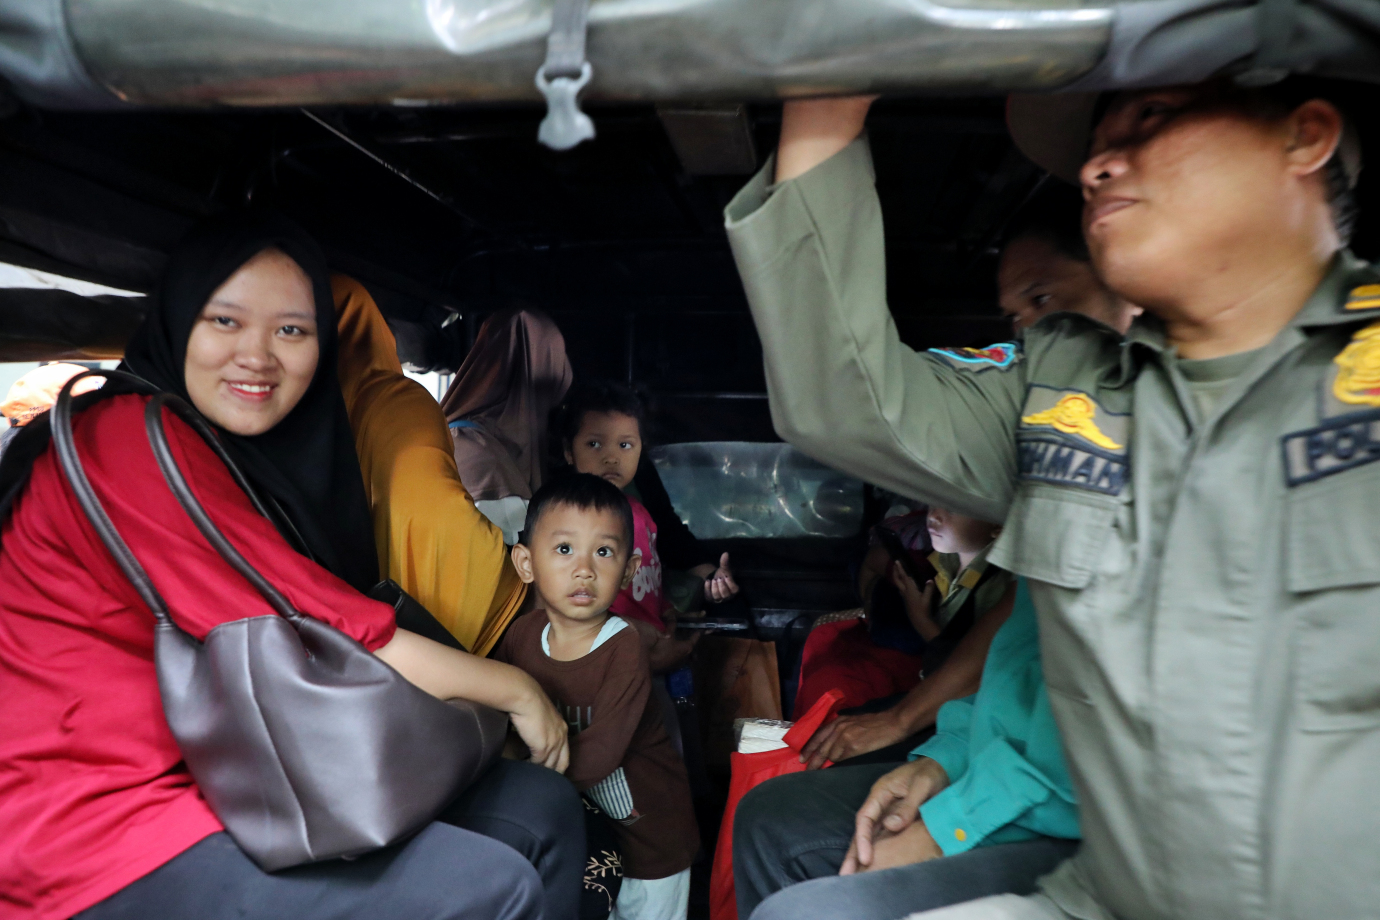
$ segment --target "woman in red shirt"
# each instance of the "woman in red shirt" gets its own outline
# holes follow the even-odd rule
[[[226,219],[197,229],[172,253],[157,306],[128,349],[130,369],[189,400],[219,429],[226,448],[281,513],[272,523],[258,514],[218,459],[191,429],[165,412],[173,453],[201,502],[238,550],[303,612],[344,631],[434,696],[467,698],[507,711],[540,765],[502,761],[413,839],[352,861],[336,860],[274,873],[260,871],[224,832],[190,777],[163,716],[153,658],[154,619],[91,528],[46,444],[46,419],[27,426],[0,467],[0,579],[0,854],[0,918],[187,918],[574,917],[584,856],[581,806],[560,772],[567,762],[566,726],[534,681],[516,669],[453,650],[396,628],[391,609],[360,594],[378,577],[368,512],[335,370],[334,316],[323,258],[308,237],[285,219],[258,216]],[[95,490],[181,627],[201,639],[220,622],[272,612],[264,601],[205,541],[164,483],[142,429],[145,397],[127,394],[104,397],[74,416],[74,441]]]

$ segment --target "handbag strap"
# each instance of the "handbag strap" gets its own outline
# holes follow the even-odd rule
[[[88,377],[100,376],[110,380],[118,379],[131,386],[134,392],[150,394],[159,392],[152,385],[135,376],[117,371],[90,370],[72,377],[62,388],[50,415],[52,442],[61,468],[79,504],[99,537],[144,602],[161,625],[173,625],[166,604],[130,548],[121,537],[90,484],[75,446],[71,422],[72,390],[76,382]]]
[[[93,370],[74,376],[61,390],[50,416],[52,440],[62,470],[78,502],[100,539],[160,624],[174,625],[166,604],[147,573],[115,527],[91,485],[75,447],[71,420],[74,383],[86,377],[97,376],[122,383],[128,392],[154,396],[145,409],[145,427],[156,461],[173,494],[214,549],[254,587],[278,614],[297,624],[304,616],[240,554],[215,525],[195,497],[172,456],[161,415],[164,406],[188,423],[218,456],[259,513],[271,521],[271,515],[244,475],[233,462],[208,422],[188,404],[175,395],[162,392],[140,377],[121,371]]]
[[[145,430],[161,472],[175,497],[202,534],[221,557],[249,582],[277,613],[292,622],[297,623],[304,617],[282,593],[248,562],[218,528],[195,496],[173,457],[163,421],[163,407],[167,408],[189,425],[224,463],[237,483],[245,491],[256,508],[266,518],[272,519],[251,486],[225,450],[209,423],[189,404],[174,394],[159,393],[147,405],[145,411]]]

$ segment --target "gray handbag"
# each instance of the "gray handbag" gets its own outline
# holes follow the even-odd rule
[[[191,492],[169,449],[161,411],[165,406],[187,422],[217,453],[262,514],[267,511],[219,443],[211,426],[185,402],[124,373],[96,371],[78,376],[64,388],[51,414],[52,440],[63,472],[93,527],[156,618],[155,661],[165,716],[198,788],[233,839],[260,867],[270,871],[331,858],[355,856],[401,840],[426,826],[444,806],[493,763],[502,748],[508,716],[465,700],[443,702],[425,693],[341,631],[297,611],[224,537]],[[219,624],[200,642],[177,626],[150,579],[110,521],[83,470],[72,439],[71,383],[93,374],[120,380],[120,390],[155,394],[145,412],[145,428],[161,471],[179,502],[217,552],[254,587],[277,613],[253,615]]]

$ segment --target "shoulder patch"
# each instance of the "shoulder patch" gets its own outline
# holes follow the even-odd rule
[[[1355,331],[1351,340],[1333,359],[1333,365],[1321,383],[1319,397],[1320,422],[1316,427],[1287,434],[1281,438],[1286,484],[1293,487],[1380,460],[1380,324],[1380,320]],[[1376,290],[1380,294],[1380,285],[1372,285]]]
[[[1020,349],[1017,343],[1010,342],[996,344],[983,348],[930,348],[929,352],[936,354],[970,370],[980,370],[992,367],[999,369],[1008,369],[1018,361],[1020,356]]]
[[[1366,310],[1380,308],[1380,284],[1367,284],[1353,288],[1349,293],[1343,308],[1347,310]]]
[[[1021,478],[1075,487],[1115,495],[1120,493],[1129,479],[1129,446],[1131,431],[1131,415],[1108,412],[1090,395],[1082,391],[1031,385],[1017,430],[1018,464]]]
[[[1344,405],[1356,409],[1380,407],[1380,322],[1375,322],[1357,331],[1350,342],[1333,360],[1336,369],[1332,375],[1331,396]]]

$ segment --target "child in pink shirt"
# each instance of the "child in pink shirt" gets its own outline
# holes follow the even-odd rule
[[[640,463],[643,447],[643,402],[630,388],[608,383],[576,388],[567,405],[564,432],[565,460],[579,472],[600,476],[625,492],[634,517],[634,551],[641,556],[641,564],[631,584],[619,593],[610,610],[636,627],[646,641],[654,670],[663,671],[675,668],[687,657],[699,635],[681,641],[674,636],[676,615],[663,590],[661,561],[656,548],[657,528],[652,516],[638,498],[628,492]],[[713,594],[716,586],[727,597],[729,586],[736,590],[725,556],[717,570],[706,578],[706,594]]]

